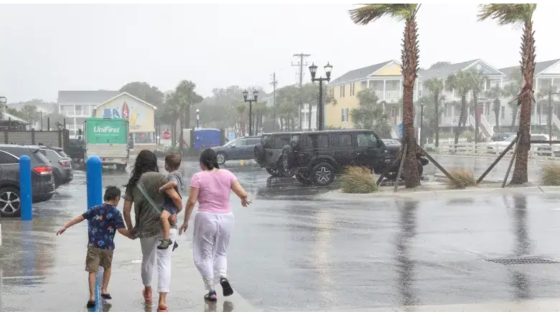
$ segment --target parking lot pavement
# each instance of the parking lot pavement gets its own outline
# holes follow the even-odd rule
[[[558,310],[553,300],[560,295],[560,251],[557,240],[560,233],[560,191],[552,188],[474,189],[459,191],[404,191],[394,194],[391,190],[371,195],[349,195],[336,191],[336,184],[328,188],[304,187],[292,179],[269,177],[266,172],[251,164],[229,162],[224,166],[234,172],[250,194],[254,204],[243,209],[235,196],[231,199],[236,222],[229,255],[230,279],[236,291],[233,299],[210,306],[203,304],[203,284],[193,266],[190,248],[191,234],[183,238],[174,259],[172,292],[169,302],[171,310],[230,310],[233,304],[233,310],[300,311],[336,311],[407,310],[430,311],[481,310]],[[5,244],[0,249],[1,282],[0,311],[48,310],[85,310],[86,275],[83,270],[84,250],[87,236],[85,225],[73,227],[57,239],[53,231],[65,221],[85,209],[84,173],[77,172],[76,178],[70,185],[62,186],[53,200],[36,205],[32,224],[24,224],[17,220],[1,220]],[[140,250],[138,243],[117,236],[114,273],[111,288],[113,298],[111,311],[143,310],[139,269]],[[104,172],[104,185],[121,185],[127,182],[128,174]],[[198,168],[197,161],[189,160],[183,166],[187,180]]]

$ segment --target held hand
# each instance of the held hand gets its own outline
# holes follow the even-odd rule
[[[58,230],[56,234],[57,236],[63,234],[65,232],[66,228],[62,227],[64,228],[62,228],[59,230]]]
[[[179,233],[180,235],[185,232],[187,231],[188,227],[188,222],[184,222],[186,223],[183,223],[179,229]]]

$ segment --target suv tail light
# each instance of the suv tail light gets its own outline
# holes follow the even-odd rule
[[[40,175],[48,175],[52,174],[52,168],[49,166],[37,166],[33,168],[33,170],[34,172]]]

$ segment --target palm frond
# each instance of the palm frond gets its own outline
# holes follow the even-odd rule
[[[399,20],[404,20],[411,17],[415,14],[417,10],[418,4],[365,4],[358,8],[350,10],[350,16],[354,23],[364,25],[376,20],[386,15],[395,18]]]
[[[480,10],[478,16],[479,20],[485,20],[489,18],[495,19],[500,25],[520,23],[526,22],[531,20],[533,13],[536,8],[536,4],[532,3],[520,3],[518,4],[486,4],[480,6]]]

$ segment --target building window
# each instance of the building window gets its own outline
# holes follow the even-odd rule
[[[74,116],[74,106],[72,105],[63,105],[61,109],[62,109],[63,114],[66,116]]]
[[[355,82],[354,82],[350,84],[350,96],[354,96],[355,92]]]
[[[348,122],[349,120],[349,109],[347,108],[341,108],[341,121],[344,122]]]
[[[345,97],[345,86],[344,84],[340,86],[340,97]]]

